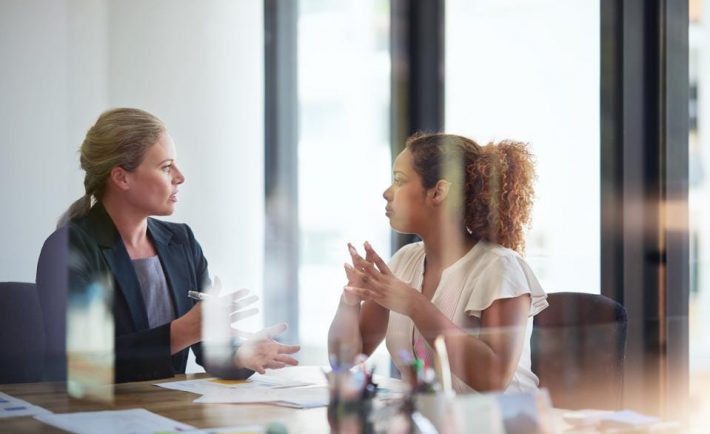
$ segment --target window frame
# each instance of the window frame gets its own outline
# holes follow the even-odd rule
[[[628,320],[624,396],[624,406],[665,417],[683,419],[687,410],[688,392],[688,313],[689,279],[688,202],[688,2],[679,0],[601,0],[601,192],[601,271],[602,293],[622,303],[627,308]]]

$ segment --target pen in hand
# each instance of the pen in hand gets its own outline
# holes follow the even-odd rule
[[[221,293],[222,287],[221,281],[219,277],[215,276],[211,293],[209,293],[193,290],[189,290],[187,294],[189,298],[199,301],[203,301],[211,299]],[[245,296],[250,291],[247,289],[243,289],[236,291],[235,295],[239,293],[238,297]]]
[[[187,293],[188,297],[195,300],[202,301],[209,299],[211,296],[205,293],[197,291],[191,290]]]
[[[216,300],[222,304],[230,304],[234,311],[230,313],[233,321],[255,315],[259,310],[258,308],[244,309],[258,301],[258,296],[254,295],[246,296],[250,293],[248,289],[241,289],[233,293],[221,296],[194,290],[189,290],[187,294],[189,298],[199,301],[211,300]]]

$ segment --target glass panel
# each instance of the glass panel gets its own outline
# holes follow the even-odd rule
[[[710,397],[707,392],[710,388],[710,341],[706,338],[710,332],[710,245],[710,228],[707,223],[710,216],[710,207],[708,201],[710,193],[710,185],[707,172],[710,165],[710,136],[708,132],[710,125],[710,111],[706,109],[710,100],[710,89],[707,77],[710,72],[710,35],[707,27],[710,17],[707,4],[701,0],[690,1],[689,56],[689,66],[690,102],[689,161],[690,282],[689,329],[690,387],[691,420],[694,432],[706,432],[706,416],[710,410]]]
[[[301,251],[299,294],[299,320],[302,363],[327,363],[327,325],[334,315],[345,280],[343,265],[349,258],[346,245],[349,241],[360,247],[366,239],[387,259],[390,254],[390,229],[384,214],[384,201],[380,195],[389,184],[391,165],[389,139],[390,56],[389,51],[389,2],[385,0],[301,0],[299,4],[298,37],[298,79],[300,126],[299,153],[299,208]],[[386,364],[377,371],[388,372]],[[386,353],[381,345],[380,354]]]
[[[526,257],[546,291],[600,292],[600,127],[599,72],[600,68],[599,1],[581,0],[449,0],[446,4],[446,131],[471,137],[480,144],[509,138],[528,142],[537,160],[536,200],[531,229],[527,237]]]

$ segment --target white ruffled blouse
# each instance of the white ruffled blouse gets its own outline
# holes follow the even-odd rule
[[[474,336],[479,336],[481,312],[490,306],[495,300],[515,297],[525,294],[531,294],[531,304],[526,329],[524,345],[516,371],[505,392],[536,390],[539,380],[531,370],[530,343],[533,316],[547,307],[546,294],[529,266],[517,252],[496,244],[479,241],[461,258],[442,272],[441,280],[431,300],[451,321]],[[413,345],[415,341],[421,342],[429,360],[433,360],[433,351],[420,336],[409,317],[391,311],[385,343],[395,364],[401,372],[406,360],[414,357]],[[425,254],[423,243],[419,242],[402,247],[391,259],[389,267],[397,277],[419,291],[422,286]],[[470,393],[475,391],[454,375],[453,384],[457,393]]]

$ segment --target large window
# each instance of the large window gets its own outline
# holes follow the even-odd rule
[[[706,79],[710,73],[710,36],[708,3],[699,0],[690,2],[689,56],[690,109],[689,162],[689,197],[690,281],[689,331],[691,416],[693,423],[694,432],[704,432],[706,424],[706,416],[710,406],[710,342],[707,338],[710,331],[710,227],[707,223],[710,216],[710,209],[708,199],[710,195],[710,183],[707,175],[710,165],[710,113],[708,106],[710,102],[710,81]]]
[[[387,259],[390,254],[390,230],[384,214],[384,200],[380,196],[389,183],[391,167],[389,139],[390,66],[389,45],[389,1],[383,0],[300,0],[299,5],[298,30],[299,157],[298,170],[300,237],[301,242],[299,274],[299,325],[302,363],[328,363],[326,347],[328,325],[336,310],[345,280],[343,265],[349,259],[346,246],[348,242],[361,246],[366,239]]]
[[[531,229],[527,237],[526,256],[546,291],[600,292],[600,112],[599,83],[600,59],[599,34],[600,22],[598,1],[574,0],[501,1],[497,0],[451,0],[446,3],[446,63],[445,130],[469,136],[481,144],[504,139],[513,139],[528,142],[537,160],[536,198]]]

